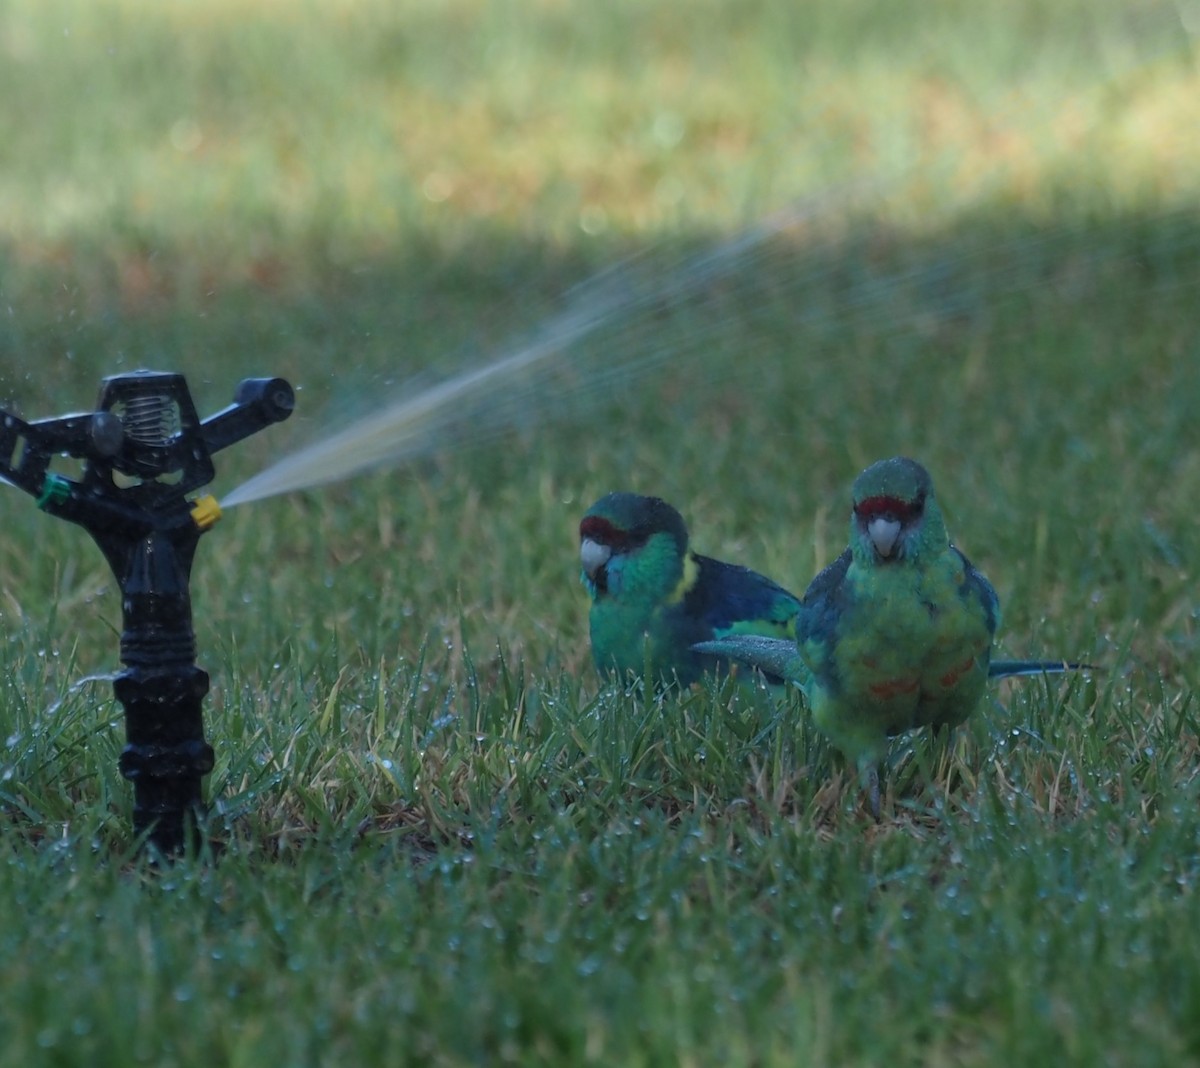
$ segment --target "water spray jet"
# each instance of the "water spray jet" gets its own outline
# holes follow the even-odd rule
[[[202,706],[210,676],[196,665],[189,582],[195,549],[200,537],[220,518],[220,507],[212,496],[188,497],[215,477],[212,454],[290,416],[294,406],[293,388],[281,378],[244,379],[231,405],[201,422],[182,374],[141,370],[103,379],[95,411],[28,422],[0,408],[0,478],[34,496],[41,510],[84,527],[102,550],[122,591],[121,671],[113,680],[114,694],[125,710],[126,744],[120,756],[120,773],[134,785],[133,828],[164,856],[194,844],[197,821],[203,810],[201,778],[212,769],[214,753],[204,736]],[[59,455],[84,462],[78,481],[50,471]]]
[[[367,471],[399,466],[441,452],[495,444],[511,431],[563,421],[662,371],[709,388],[728,383],[749,394],[756,390],[755,373],[766,367],[839,358],[826,341],[852,332],[882,348],[892,339],[922,338],[954,324],[1011,314],[1014,327],[1001,341],[1016,344],[1030,324],[1009,311],[1014,302],[1048,284],[1041,262],[1049,249],[1085,243],[1071,254],[1074,272],[1119,268],[1129,254],[1085,246],[1089,223],[1068,219],[1031,236],[1023,233],[974,246],[952,247],[875,263],[862,234],[878,239],[878,225],[863,230],[861,220],[872,217],[860,197],[878,192],[883,182],[863,182],[838,196],[813,197],[700,251],[665,244],[619,261],[563,293],[559,309],[501,343],[484,359],[432,384],[412,383],[394,397],[371,396],[372,407],[275,461],[222,498],[222,508],[347,480]],[[1191,227],[1177,226],[1166,254],[1193,255],[1198,244]],[[1164,224],[1186,219],[1186,209],[1161,216]],[[764,317],[773,326],[759,332],[753,324]]]

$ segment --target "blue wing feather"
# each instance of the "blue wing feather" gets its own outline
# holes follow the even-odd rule
[[[684,612],[697,620],[715,635],[743,631],[747,628],[777,630],[781,636],[791,635],[791,622],[800,608],[800,600],[789,591],[762,575],[750,569],[694,554],[699,576],[683,599]]]

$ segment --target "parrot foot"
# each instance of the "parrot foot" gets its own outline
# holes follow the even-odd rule
[[[880,790],[879,771],[877,766],[872,766],[867,773],[867,788],[869,804],[872,816],[876,822],[880,822]]]

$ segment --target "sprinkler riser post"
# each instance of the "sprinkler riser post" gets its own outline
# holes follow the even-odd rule
[[[134,785],[133,829],[136,835],[147,834],[162,853],[176,853],[196,842],[197,826],[204,813],[202,778],[213,769],[214,751],[204,738],[202,702],[209,689],[209,675],[197,667],[159,671],[135,666],[121,673],[114,681],[114,693],[125,712],[126,744],[119,758],[120,773]]]
[[[147,834],[162,853],[176,853],[196,842],[199,819],[203,816],[202,778],[213,768],[214,753],[204,736],[202,702],[209,689],[209,675],[195,665],[196,649],[189,588],[191,567],[201,530],[181,523],[166,531],[154,531],[134,544],[113,544],[100,533],[93,533],[111,564],[123,566],[123,625],[119,655],[126,668],[114,682],[114,694],[125,712],[126,744],[119,761],[120,773],[132,783],[134,793],[133,828],[136,835]]]

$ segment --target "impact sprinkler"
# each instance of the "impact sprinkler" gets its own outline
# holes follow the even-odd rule
[[[96,410],[28,423],[0,409],[0,477],[34,496],[40,509],[84,527],[101,548],[121,588],[123,619],[119,656],[125,669],[114,679],[114,694],[125,710],[126,743],[120,758],[120,773],[134,784],[133,828],[164,854],[179,852],[195,836],[196,818],[203,810],[201,778],[212,769],[214,753],[204,736],[201,704],[209,685],[209,675],[197,666],[189,587],[193,556],[200,536],[220,518],[220,509],[213,496],[187,497],[214,477],[212,454],[290,416],[295,402],[292,387],[281,378],[244,379],[238,387],[233,404],[201,422],[182,374],[139,371],[103,379]],[[54,457],[65,455],[84,462],[78,482],[49,470]]]

